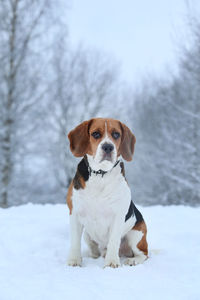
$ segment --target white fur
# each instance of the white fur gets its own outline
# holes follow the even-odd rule
[[[70,217],[70,239],[71,237],[70,246],[71,246],[70,249],[68,257],[68,265],[73,266],[81,266],[82,259],[81,256],[81,237],[82,235],[83,227],[80,223],[76,215],[74,214],[73,213]]]
[[[99,250],[98,244],[93,240],[92,240],[89,235],[85,230],[84,235],[85,242],[87,243],[87,244],[91,253],[91,257],[96,258],[98,258],[101,254]]]
[[[143,252],[138,249],[137,244],[139,243],[143,236],[143,232],[141,231],[136,230],[132,230],[128,232],[126,236],[128,240],[128,243],[132,250],[134,255],[134,257],[128,258],[125,262],[125,264],[130,265],[136,265],[144,262],[147,258],[147,257]]]
[[[71,234],[77,236],[73,238],[68,263],[75,265],[75,264],[79,265],[80,259],[80,233],[83,227],[91,239],[96,242],[101,250],[107,248],[107,251],[105,259],[105,266],[109,266],[116,267],[120,265],[119,256],[119,250],[121,239],[134,226],[136,219],[131,217],[126,223],[125,221],[125,217],[128,211],[131,199],[131,193],[127,183],[121,173],[120,165],[119,164],[114,168],[112,169],[102,177],[100,175],[92,174],[88,181],[86,181],[86,185],[84,189],[78,189],[80,190],[73,189],[72,197],[73,205],[72,215],[70,216],[71,222]]]
[[[73,189],[72,195],[73,209],[70,217],[71,233],[71,246],[68,259],[68,264],[75,266],[81,264],[81,236],[83,228],[85,229],[85,239],[91,251],[92,257],[97,257],[103,252],[106,248],[105,262],[105,266],[117,267],[120,265],[119,254],[119,249],[122,237],[127,234],[128,241],[134,252],[137,255],[134,261],[127,262],[130,264],[135,264],[142,259],[141,253],[137,252],[136,247],[142,236],[142,232],[136,234],[135,230],[131,230],[136,221],[135,216],[130,218],[125,222],[125,217],[128,211],[131,199],[131,193],[127,183],[121,173],[121,168],[119,163],[115,168],[114,166],[117,160],[117,152],[115,144],[109,138],[107,134],[107,123],[105,123],[105,136],[98,146],[95,155],[87,155],[89,164],[92,169],[96,171],[101,169],[108,172],[103,176],[92,173],[88,180],[84,189]],[[102,160],[104,153],[102,146],[105,143],[113,144],[114,148],[111,154],[111,161],[106,160]],[[133,235],[129,234],[130,231],[134,231]]]

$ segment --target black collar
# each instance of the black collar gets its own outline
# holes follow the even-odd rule
[[[88,168],[89,175],[90,177],[92,173],[97,175],[101,175],[102,177],[107,173],[110,171],[106,171],[99,169],[101,170],[96,171],[91,168],[88,162],[87,158],[86,157],[85,161]],[[115,164],[111,170],[117,166],[120,161],[121,160],[117,160]]]

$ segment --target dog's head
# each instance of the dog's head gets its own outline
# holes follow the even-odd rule
[[[68,136],[70,143],[70,148],[75,157],[81,157],[87,154],[89,163],[94,170],[97,170],[101,169],[107,171],[113,167],[117,160],[120,155],[127,161],[131,161],[134,151],[134,145],[136,141],[135,137],[128,127],[119,121],[113,119],[95,118],[84,122],[79,125],[73,130],[69,132]]]

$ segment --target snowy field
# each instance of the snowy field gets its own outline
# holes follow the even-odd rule
[[[103,268],[103,257],[96,260],[88,257],[85,245],[83,247],[83,267],[68,267],[66,263],[69,241],[68,211],[66,205],[27,205],[5,209],[0,209],[0,300],[49,300],[104,299],[138,299],[196,300],[200,300],[200,208],[194,208],[179,206],[163,207],[159,206],[140,208],[148,225],[148,239],[150,251],[150,257],[144,264],[133,267],[123,266],[117,269]]]

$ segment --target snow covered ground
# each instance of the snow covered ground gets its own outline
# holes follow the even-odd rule
[[[0,300],[33,300],[92,299],[137,299],[198,300],[200,299],[200,208],[194,208],[179,206],[164,207],[158,206],[140,208],[148,225],[148,239],[150,251],[150,257],[144,264],[133,267],[123,266],[117,269],[107,268],[103,269],[103,257],[96,260],[88,257],[85,244],[83,248],[83,267],[68,267],[66,263],[69,241],[68,211],[66,205],[35,205],[29,204],[22,206],[5,209],[0,209]]]

